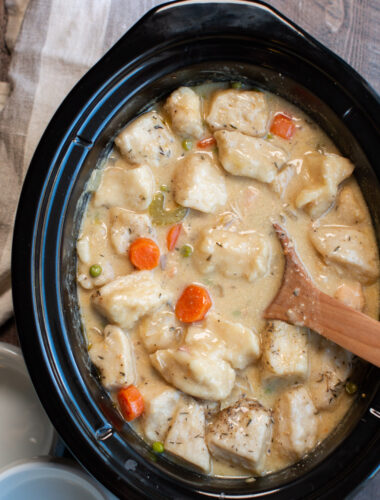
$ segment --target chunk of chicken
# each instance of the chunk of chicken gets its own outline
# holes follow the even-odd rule
[[[232,406],[226,408],[217,414],[215,418],[209,425],[206,432],[206,441],[211,454],[217,459],[242,466],[256,473],[263,473],[266,451],[270,443],[272,431],[272,418],[270,410],[265,409],[258,401],[251,399],[241,399]]]
[[[312,333],[310,347],[310,376],[309,389],[311,397],[315,406],[319,410],[328,410],[334,408],[339,396],[344,389],[344,385],[352,370],[352,353],[321,337],[317,333]]]
[[[142,429],[146,438],[151,442],[158,441],[163,442],[171,424],[180,400],[180,392],[159,381],[155,381],[147,384],[142,384],[138,386],[144,400],[144,411],[142,421]]]
[[[280,172],[275,179],[272,185],[274,190],[280,194],[283,198],[293,203],[296,207],[304,210],[313,218],[318,218],[329,209],[335,200],[338,192],[338,186],[352,174],[354,167],[349,160],[338,155],[326,153],[327,154],[316,153],[306,153],[302,158],[293,160],[288,163],[287,167]]]
[[[365,304],[365,300],[361,284],[357,282],[354,282],[350,284],[344,283],[338,287],[335,293],[335,298],[343,303],[348,306],[359,311],[363,311]]]
[[[263,367],[262,379],[287,378],[304,379],[308,373],[308,332],[306,328],[290,325],[281,321],[273,321],[268,323],[267,327],[263,335],[263,355],[262,359]]]
[[[218,357],[217,353],[208,352],[206,349],[200,351],[196,346],[188,345],[183,345],[176,349],[159,350],[150,355],[151,363],[167,382],[188,394],[198,398],[214,401],[222,400],[228,396],[232,389],[235,381],[235,372],[228,363]]]
[[[190,326],[185,339],[185,344],[190,345],[194,347],[198,344],[200,350],[207,350],[229,362],[234,369],[243,369],[250,364],[257,361],[261,353],[260,340],[257,334],[250,329],[239,323],[235,323],[225,320],[217,313],[209,312],[200,326]]]
[[[180,154],[180,148],[178,142],[169,128],[164,122],[160,114],[155,111],[151,111],[141,115],[120,132],[116,138],[115,143],[123,157],[132,164],[147,164],[154,167],[165,165]]]
[[[379,270],[378,257],[376,245],[372,238],[361,232],[351,227],[337,226],[322,226],[312,228],[310,234],[310,238],[313,245],[322,257],[326,264],[333,264],[335,268],[341,275],[350,277],[358,281],[363,284],[369,284],[374,282],[379,276]]]
[[[197,259],[196,264],[201,272],[205,273],[209,273],[217,270],[225,276],[231,278],[245,277],[252,282],[264,276],[267,272],[269,268],[271,257],[271,250],[270,243],[261,235],[255,232],[246,232],[242,233],[226,230],[213,228],[202,231],[196,247],[197,255]]]
[[[95,207],[105,206],[108,207],[120,207],[132,210],[145,210],[151,203],[155,186],[154,177],[150,168],[146,164],[135,168],[130,168],[115,166],[109,167],[104,170],[99,188],[94,192],[93,201]]]
[[[153,353],[159,349],[165,349],[170,347],[174,347],[178,344],[182,334],[182,328],[174,313],[168,309],[164,308],[142,319],[139,325],[139,333],[144,345],[149,353]]]
[[[189,87],[180,87],[171,94],[167,100],[165,106],[166,111],[169,113],[171,120],[173,129],[176,133],[185,138],[189,137],[200,138],[203,133],[203,129],[201,111],[201,101],[199,96]]]
[[[151,223],[149,216],[142,214],[138,214],[134,212],[117,207],[115,207],[110,209],[109,213],[110,223],[110,239],[116,253],[120,255],[125,255],[131,243],[136,239],[142,237],[146,237],[152,239],[156,239],[156,233]]]
[[[193,466],[197,469],[207,473],[210,471],[210,456],[205,441],[205,418],[203,406],[192,399],[190,399],[180,404],[164,443],[165,451],[171,453],[181,460],[185,461],[187,465]]]
[[[237,130],[251,136],[261,136],[265,134],[268,120],[268,113],[266,99],[264,93],[255,91],[246,91],[230,89],[215,92],[212,98],[208,115],[206,120],[212,130],[218,130],[222,129],[233,130]]]
[[[112,281],[95,292],[91,295],[92,303],[96,309],[110,321],[124,328],[132,328],[137,321],[146,314],[153,312],[170,299],[168,292],[161,287],[159,282],[154,276],[151,271],[138,271],[126,276],[119,277]]]
[[[306,389],[302,386],[297,386],[282,394],[277,402],[275,410],[275,440],[278,450],[282,453],[293,458],[298,458],[314,448],[317,438],[317,434],[318,424],[316,416],[316,409]]]
[[[364,220],[366,215],[364,207],[360,204],[354,193],[353,189],[349,186],[345,186],[340,192],[337,200],[336,209],[335,215],[337,220],[342,224],[347,225],[352,225],[360,223]]]
[[[175,199],[177,203],[185,207],[193,208],[208,213],[212,213],[227,203],[227,192],[224,177],[212,156],[207,153],[194,153],[186,156],[182,162],[180,162],[176,170],[174,179]]]
[[[287,160],[287,154],[280,148],[275,146],[268,141],[263,139],[248,136],[236,131],[229,131],[221,130],[214,134],[218,147],[220,161],[225,170],[234,175],[241,176],[246,176],[268,184],[273,181],[278,171]]]
[[[107,325],[104,330],[103,335],[103,340],[97,343],[93,344],[89,352],[90,359],[97,367],[101,373],[101,380],[104,387],[109,390],[117,389],[123,386],[134,384],[136,379],[135,368],[132,345],[128,335],[120,328],[114,325]]]

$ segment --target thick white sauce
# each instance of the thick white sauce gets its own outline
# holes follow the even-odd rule
[[[177,207],[174,198],[182,179],[178,172],[186,157],[197,152],[218,165],[219,176],[224,178],[228,200],[211,214],[191,209],[182,222],[183,227],[174,250],[168,252],[166,237],[170,226],[155,226],[152,237],[159,246],[161,254],[160,266],[151,271],[144,271],[152,274],[170,298],[161,308],[172,312],[184,288],[193,282],[205,286],[212,299],[212,309],[225,320],[240,324],[254,331],[260,340],[260,355],[243,369],[234,369],[235,377],[232,391],[223,400],[206,404],[206,411],[182,393],[179,397],[196,414],[206,415],[206,423],[212,431],[217,418],[234,418],[216,413],[242,399],[256,399],[269,413],[270,436],[262,437],[265,448],[254,466],[253,453],[248,462],[237,453],[237,459],[214,450],[209,433],[208,447],[211,452],[211,468],[207,471],[208,448],[196,449],[196,439],[186,430],[187,418],[182,423],[189,447],[169,440],[167,446],[173,455],[183,459],[191,466],[216,475],[240,475],[263,474],[283,468],[300,458],[306,437],[297,449],[295,433],[308,424],[301,418],[294,431],[289,423],[298,400],[292,399],[295,386],[302,410],[311,412],[315,428],[305,430],[313,448],[333,430],[347,411],[353,399],[343,388],[350,373],[350,356],[341,350],[336,351],[327,342],[320,345],[319,335],[304,329],[291,328],[289,335],[284,324],[277,325],[279,331],[284,327],[283,343],[271,343],[268,332],[271,328],[262,317],[262,313],[274,297],[281,283],[284,261],[281,248],[272,226],[275,221],[284,225],[294,242],[298,253],[317,286],[326,293],[347,301],[374,318],[378,316],[379,289],[377,248],[369,214],[358,185],[352,175],[341,183],[337,192],[329,190],[330,208],[321,215],[304,208],[298,196],[306,188],[318,188],[318,166],[303,175],[302,166],[308,155],[340,154],[334,145],[318,126],[296,107],[275,95],[264,92],[259,95],[267,104],[264,133],[258,130],[262,139],[283,152],[287,162],[276,172],[273,183],[261,182],[254,178],[228,173],[220,164],[217,147],[199,148],[195,137],[189,151],[181,145],[183,138],[174,133],[176,143],[164,166],[153,161],[145,150],[153,179],[145,176],[139,202],[149,195],[148,183],[153,182],[153,192],[161,191],[164,195],[166,208]],[[106,193],[104,175],[96,194],[90,201],[84,217],[79,243],[78,286],[81,312],[89,344],[89,353],[92,360],[102,371],[105,365],[97,357],[99,350],[93,348],[104,341],[103,329],[112,322],[94,307],[91,297],[104,283],[129,274],[134,270],[126,252],[119,256],[111,242],[112,226],[111,205],[121,206],[124,196],[130,209],[136,192],[129,188],[130,178],[122,185],[119,177],[110,178]],[[203,230],[217,227],[234,234],[259,234],[268,246],[267,269],[249,281],[246,275],[236,277],[236,258],[225,259],[210,272],[206,262],[215,262],[217,253],[207,261],[200,247]],[[131,340],[129,378],[146,396],[146,413],[153,412],[153,398],[161,393],[168,384],[154,367],[140,335],[142,329],[153,322],[149,313],[121,332]],[[373,262],[371,269],[351,271],[353,267],[323,254],[323,240],[317,251],[311,236],[312,227],[330,226],[334,238],[334,226],[360,231],[364,260]],[[303,354],[307,369],[305,374],[301,365],[293,376],[277,374],[270,377],[267,366],[279,350],[288,371],[292,356],[286,361],[287,341],[293,335],[293,343],[304,342]],[[202,127],[192,126],[185,131],[203,138],[211,136],[213,132],[207,125],[211,98],[215,92],[229,86],[222,84],[206,84],[193,89],[201,99]],[[290,115],[297,129],[289,141],[267,131],[271,122],[277,112]],[[121,143],[115,147],[104,165],[104,169],[119,167],[124,172],[136,168],[138,164],[130,165],[132,150],[127,159]],[[174,111],[159,105],[154,110],[164,118],[164,127],[182,128]],[[146,415],[134,420],[135,429],[149,442],[155,441],[147,430]],[[175,339],[165,347],[174,348],[183,341],[188,326],[178,321]],[[108,352],[107,362],[115,367],[120,353],[126,346],[117,344],[114,357]],[[89,277],[89,267],[94,264],[101,264],[102,272],[98,279]],[[108,377],[115,378],[111,392],[113,396],[122,383],[112,372],[107,372]],[[286,177],[287,168],[291,179],[286,191],[278,193]],[[168,422],[174,419],[177,400],[170,400],[173,407],[172,415],[168,406]],[[246,117],[240,116],[236,123],[247,133]],[[161,428],[158,441],[164,442],[167,433],[174,430]],[[183,245],[191,245],[193,252],[189,257],[183,256]],[[217,126],[233,132],[238,128],[234,125],[221,123]],[[308,406],[304,403],[302,389],[313,402]],[[191,453],[202,456],[206,462],[198,463]],[[190,126],[193,117],[191,108],[185,125]],[[148,215],[148,208],[136,212]]]

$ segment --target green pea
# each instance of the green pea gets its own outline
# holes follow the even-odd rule
[[[89,270],[90,275],[95,278],[99,276],[102,272],[102,268],[99,264],[95,264],[91,266]]]
[[[239,81],[238,81],[231,82],[231,88],[235,89],[239,89],[242,88],[242,83]]]
[[[157,442],[153,442],[152,447],[153,451],[156,453],[163,453],[164,451],[164,446],[162,442],[161,442],[155,441]]]
[[[166,184],[162,184],[160,187],[160,191],[163,192],[169,192],[169,188]]]
[[[272,139],[273,138],[273,134],[269,133],[268,133],[266,138],[268,139]]]
[[[182,246],[181,251],[181,255],[184,257],[190,257],[192,255],[193,251],[193,247],[191,245],[187,244],[186,244]]]
[[[349,381],[348,381],[345,386],[345,389],[348,394],[352,395],[356,393],[358,389],[358,387],[356,383]]]
[[[182,142],[182,146],[186,151],[190,151],[191,150],[193,145],[192,141],[188,139],[184,139]]]

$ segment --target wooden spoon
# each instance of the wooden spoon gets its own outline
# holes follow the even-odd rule
[[[285,257],[285,268],[283,280],[281,287],[273,301],[264,312],[265,319],[277,319],[295,325],[308,327],[364,359],[380,367],[380,323],[377,321],[331,297],[317,289],[308,273],[303,266],[285,230],[281,228],[278,224],[274,224],[274,228],[282,245]]]

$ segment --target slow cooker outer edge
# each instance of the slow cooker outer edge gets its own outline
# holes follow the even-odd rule
[[[30,252],[35,243],[35,239],[38,233],[35,223],[35,218],[40,206],[36,193],[40,193],[40,197],[44,196],[45,176],[51,172],[51,163],[59,161],[59,150],[66,142],[69,136],[84,118],[81,113],[87,111],[88,96],[94,95],[103,83],[104,76],[99,77],[99,73],[108,77],[120,69],[120,53],[124,47],[131,45],[128,34],[106,56],[95,66],[66,99],[49,126],[37,150],[25,182],[18,211],[14,236],[14,247],[12,259],[13,288],[16,319],[19,330],[23,350],[33,381],[42,400],[52,418],[57,418],[62,407],[59,401],[55,403],[48,400],[57,389],[50,381],[58,375],[51,370],[49,360],[45,350],[43,336],[36,313],[34,298],[36,292],[33,288],[35,284],[29,280],[28,287],[24,286],[26,276],[31,277],[33,264],[30,260]],[[146,15],[129,33],[135,42],[143,34],[145,47],[147,43],[146,32],[147,22],[157,24],[157,16],[164,8],[157,8]],[[94,464],[95,468],[87,462],[88,456],[82,455],[88,469],[101,475],[107,484],[107,478],[98,471],[102,463]],[[62,434],[68,434],[64,428],[65,422],[62,418],[59,424]],[[45,171],[41,166],[42,159],[51,159],[50,163],[45,165]],[[63,129],[59,138],[57,136],[57,126],[59,122]],[[166,5],[167,13],[177,5],[175,3]],[[355,85],[364,85],[359,76]],[[73,118],[72,108],[80,110]],[[373,95],[368,100],[374,99],[378,105],[378,99]],[[364,101],[360,103],[364,108],[369,103]],[[34,325],[30,325],[30,318],[34,318]],[[183,9],[185,2],[178,2]],[[363,470],[361,478],[366,477]],[[29,335],[32,327],[34,334]],[[198,4],[198,2],[189,2],[189,4]],[[230,2],[236,5],[241,2]],[[91,142],[92,138],[84,137]],[[103,67],[107,71],[100,72]],[[124,65],[129,63],[123,60]],[[370,111],[374,111],[372,105]],[[84,447],[86,442],[82,441]]]

